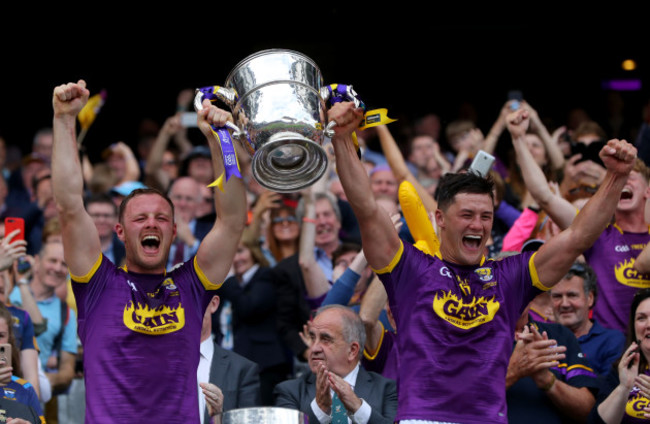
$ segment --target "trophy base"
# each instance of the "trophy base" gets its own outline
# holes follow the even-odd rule
[[[263,187],[275,192],[284,193],[296,192],[308,187],[318,180],[326,172],[328,160],[326,154],[321,146],[297,133],[291,132],[282,132],[272,135],[267,142],[254,154],[252,162],[252,173],[257,182]]]

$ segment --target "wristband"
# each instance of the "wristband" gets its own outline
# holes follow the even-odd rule
[[[530,205],[529,207],[528,205],[528,209],[529,209],[537,214],[539,214],[541,212],[541,208],[534,206]]]
[[[28,285],[30,281],[25,278],[21,278],[17,280],[17,284],[20,285]]]
[[[315,219],[304,217],[302,219],[303,222],[311,223],[315,223],[313,224],[317,223],[317,220]]]

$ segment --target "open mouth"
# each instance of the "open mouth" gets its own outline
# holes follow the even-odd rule
[[[153,252],[157,251],[160,245],[160,240],[158,236],[152,235],[147,235],[142,239],[141,244],[145,252]]]
[[[627,200],[632,198],[633,196],[633,195],[632,191],[628,188],[624,188],[621,193],[620,200]]]
[[[482,238],[480,236],[474,235],[467,235],[462,238],[463,245],[471,249],[479,249]]]

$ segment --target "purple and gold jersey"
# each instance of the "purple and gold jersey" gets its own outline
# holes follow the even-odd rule
[[[380,374],[385,377],[396,381],[398,389],[399,387],[399,357],[397,349],[395,345],[396,334],[389,330],[383,329],[383,332],[376,351],[377,352],[371,353],[364,349],[363,355],[361,360],[362,364],[367,371],[372,371]]]
[[[615,225],[609,225],[591,248],[584,252],[584,256],[597,275],[599,294],[593,310],[593,317],[602,325],[607,328],[617,329],[626,333],[631,305],[634,294],[638,289],[650,287],[650,275],[638,273],[633,267],[636,258],[650,239],[650,233],[631,233],[625,232]]]
[[[644,408],[650,405],[650,400],[641,394],[640,389],[635,385],[630,392],[625,407],[625,412],[621,421],[621,423],[647,423],[650,421],[645,416]],[[650,375],[650,371],[646,369],[644,373],[646,376]]]
[[[134,422],[199,423],[196,371],[199,360],[200,335],[204,311],[218,285],[211,284],[199,269],[194,258],[167,274],[150,275],[128,272],[101,256],[89,274],[82,277],[72,276],[73,288],[78,309],[78,332],[84,348],[84,371],[86,386],[86,422],[101,423]]]
[[[515,324],[525,307],[544,287],[539,283],[532,259],[532,253],[508,257],[500,261],[485,261],[477,266],[459,266],[421,252],[408,243],[404,244],[388,267],[377,271],[387,290],[391,310],[397,324],[397,344],[399,355],[399,404],[396,420],[415,419],[451,422],[476,423],[507,423],[505,377],[513,342]]]

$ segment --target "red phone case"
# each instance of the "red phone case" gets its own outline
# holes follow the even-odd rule
[[[12,242],[19,240],[24,240],[25,235],[24,232],[24,222],[23,218],[15,217],[5,217],[5,236],[12,232],[16,229],[20,229],[20,233],[15,236],[12,240]]]

